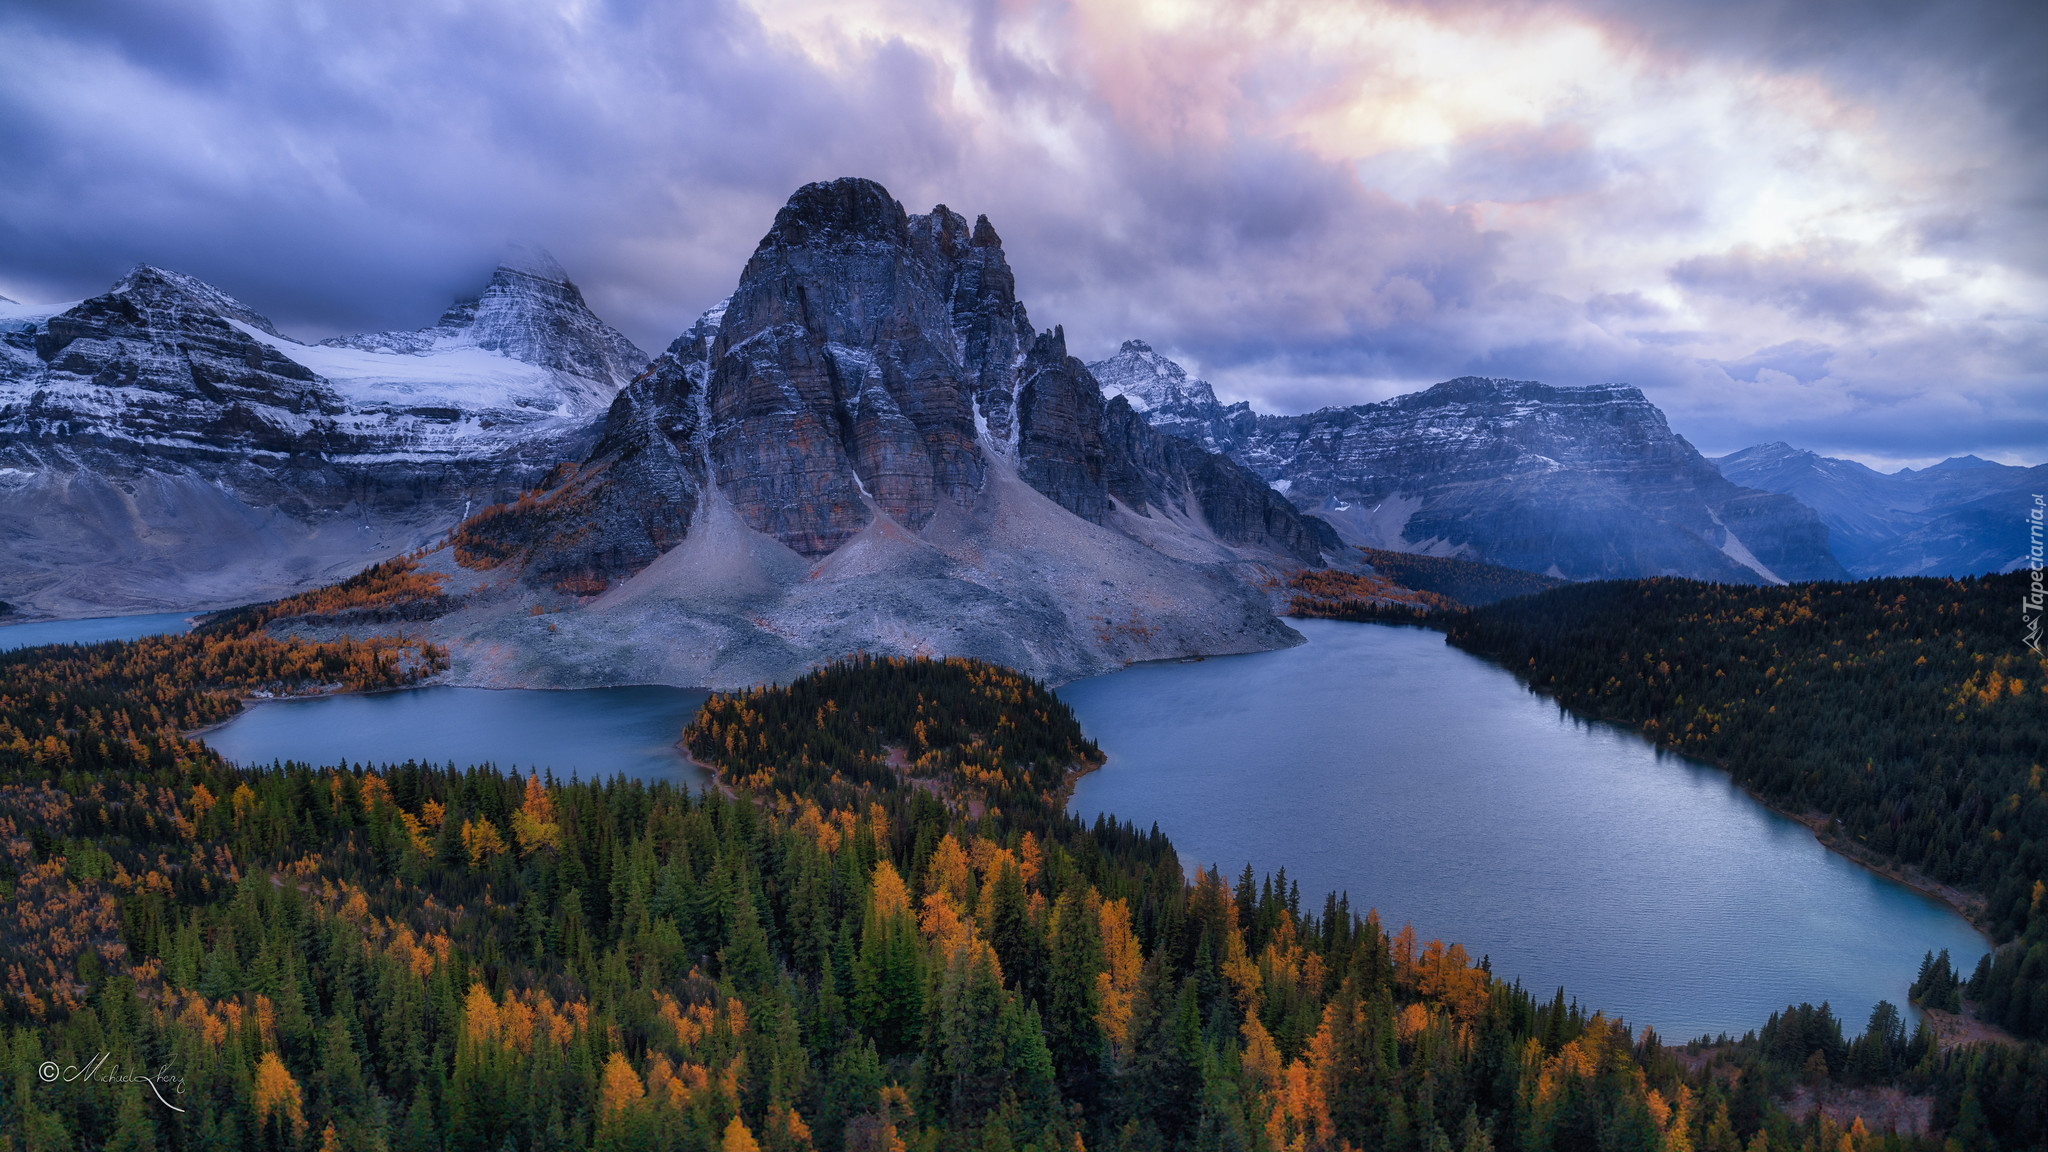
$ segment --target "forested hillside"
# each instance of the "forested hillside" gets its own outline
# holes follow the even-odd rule
[[[1989,1018],[2022,1035],[2048,1038],[2048,822],[2048,663],[2023,646],[2020,606],[2026,573],[1966,579],[1924,578],[1760,588],[1662,579],[1573,586],[1476,610],[1448,621],[1450,642],[1504,664],[1575,711],[1635,725],[1666,746],[1720,763],[1767,800],[1796,813],[1819,813],[1837,822],[1832,835],[1843,846],[1985,895],[1981,919],[1998,940],[2015,942],[1977,973],[1968,991]]]
[[[1358,548],[1377,573],[1407,588],[1438,595],[1464,606],[1478,606],[1513,597],[1533,594],[1567,584],[1563,579],[1496,565],[1454,558],[1362,547]]]
[[[1935,1149],[1938,1141],[1884,1137],[1817,1112],[1797,1121],[1772,1102],[1794,1084],[1936,1086],[1938,1126],[2024,1148],[2048,1138],[2039,1118],[1996,1092],[2039,1071],[1955,1063],[1879,1015],[1866,1038],[1848,1042],[1825,1011],[1797,1008],[1759,1034],[1688,1057],[1564,997],[1535,998],[1472,962],[1461,948],[1387,930],[1337,897],[1305,910],[1279,885],[1188,874],[1158,831],[1072,821],[1056,805],[1058,773],[1095,755],[1058,699],[1012,672],[963,662],[854,661],[775,689],[719,697],[690,739],[738,788],[699,795],[620,779],[579,784],[421,766],[236,769],[173,733],[82,769],[19,744],[0,749],[0,840],[12,889],[1,904],[0,1148],[478,1149],[681,1148],[734,1152],[1163,1149]],[[58,682],[38,664],[76,656],[47,649],[17,658],[6,684]],[[41,696],[9,695],[11,714],[54,731]],[[99,1075],[168,1072],[150,1085],[66,1074],[106,1053]],[[126,646],[107,645],[93,668],[127,668]],[[101,719],[137,713],[107,686]],[[790,753],[823,775],[783,774]]]

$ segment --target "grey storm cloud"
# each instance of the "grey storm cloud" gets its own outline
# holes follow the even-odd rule
[[[1712,218],[1683,152],[1649,152],[1571,112],[1530,124],[1480,116],[1356,155],[1329,143],[1366,132],[1327,108],[1380,74],[1375,61],[1316,58],[1322,13],[1281,6],[1270,23],[1307,29],[1265,59],[1225,34],[1194,46],[1122,27],[1116,5],[906,1],[815,33],[801,4],[684,2],[233,4],[225,0],[0,0],[0,156],[0,294],[49,302],[97,293],[138,260],[165,264],[216,282],[299,335],[419,326],[480,282],[506,239],[544,244],[567,266],[597,310],[651,350],[725,294],[780,203],[801,183],[851,174],[879,179],[914,212],[939,204],[992,217],[1035,323],[1063,324],[1079,353],[1099,356],[1140,335],[1267,411],[1360,402],[1469,372],[1583,383],[1624,378],[1643,385],[1697,441],[1726,449],[1780,434],[1789,385],[1832,390],[1812,446],[1912,458],[2010,445],[2045,412],[2042,301],[2022,299],[1994,317],[1931,312],[1924,293],[1837,241],[1677,244]],[[1701,63],[1813,81],[1878,118],[1922,116],[1913,87],[1960,93],[1999,162],[1952,174],[1885,246],[1968,264],[2044,272],[2043,80],[2021,44],[2041,41],[2038,3],[1507,1],[1426,5],[1380,0],[1390,12],[1534,28],[1591,18],[1607,40],[1680,78]],[[1821,368],[1779,369],[1803,340],[1836,350]],[[1764,309],[1768,332],[1719,310]]]
[[[1768,304],[1804,317],[1857,323],[1874,314],[1905,311],[1918,303],[1911,294],[1885,286],[1869,273],[1843,266],[1838,253],[1799,251],[1766,253],[1743,247],[1727,253],[1689,258],[1671,268],[1671,280],[1691,290],[1741,300]]]

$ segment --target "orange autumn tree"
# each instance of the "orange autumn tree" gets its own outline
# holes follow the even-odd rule
[[[252,1093],[252,1106],[256,1124],[261,1128],[274,1121],[281,1128],[289,1128],[294,1139],[302,1138],[306,1129],[300,1087],[274,1051],[265,1051],[258,1063]]]
[[[512,816],[512,829],[522,854],[529,854],[541,848],[560,849],[561,832],[555,816],[553,804],[546,789],[532,773],[528,775],[521,807]]]

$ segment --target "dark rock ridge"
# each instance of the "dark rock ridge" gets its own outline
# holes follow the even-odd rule
[[[1303,514],[1258,475],[1221,454],[1202,450],[1187,438],[1160,432],[1132,407],[1125,395],[1108,402],[1104,422],[1109,492],[1127,508],[1148,518],[1155,510],[1186,516],[1196,511],[1218,539],[1231,543],[1260,542],[1288,554],[1301,557],[1339,554],[1345,542],[1327,520]]]
[[[829,554],[881,512],[913,531],[922,529],[944,501],[966,506],[981,486],[983,464],[977,446],[971,380],[954,333],[952,287],[935,277],[934,261],[914,239],[903,207],[871,181],[844,180],[805,186],[784,207],[743,272],[709,353],[710,453],[722,485],[747,523],[806,555]]]
[[[1067,354],[1063,330],[1057,327],[1035,339],[1026,357],[1016,401],[1020,473],[1027,483],[1076,515],[1097,524],[1104,523],[1110,510],[1103,428],[1105,409],[1101,390],[1081,361]],[[1120,471],[1142,467],[1140,460],[1118,460]]]
[[[686,537],[706,480],[704,459],[698,445],[709,346],[724,306],[705,315],[621,391],[606,414],[600,438],[585,462],[556,469],[546,480],[541,495],[494,507],[465,522],[455,536],[465,562],[493,567],[517,561],[529,582],[569,590],[596,591],[638,572]]]
[[[1280,490],[1299,508],[1314,511],[1356,544],[1461,557],[1577,580],[1671,574],[1734,582],[1840,579],[1848,575],[1830,550],[1827,525],[1796,499],[1733,484],[1672,429],[1639,390],[1622,384],[1560,389],[1535,382],[1464,377],[1388,401],[1293,416],[1252,415],[1247,407],[1220,405],[1211,389],[1139,341],[1130,341],[1114,357],[1091,367],[1127,396],[1143,401],[1146,420],[1193,440],[1218,446]]]
[[[2027,539],[2015,526],[2023,525],[2035,493],[2048,491],[2048,465],[2021,467],[1997,464],[1971,456],[1953,458],[1924,469],[1881,473],[1855,461],[1826,457],[1779,442],[1746,449],[1714,460],[1722,474],[1735,483],[1795,498],[1814,509],[1829,529],[1834,552],[1856,577],[1980,574],[2010,570],[2025,559]]]
[[[481,296],[423,333],[301,344],[281,334],[269,320],[217,288],[181,273],[140,265],[100,297],[30,315],[16,305],[0,328],[0,488],[1,590],[40,613],[68,615],[214,605],[270,596],[347,573],[374,558],[428,542],[475,506],[514,495],[561,461],[588,453],[606,407],[639,362],[631,343],[590,314],[567,277],[529,260],[523,268],[501,268]]]

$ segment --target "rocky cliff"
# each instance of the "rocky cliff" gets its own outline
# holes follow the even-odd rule
[[[1058,678],[1115,668],[1132,659],[1260,649],[1295,642],[1252,579],[1322,561],[1336,537],[1239,465],[1131,419],[1128,404],[1109,405],[1088,367],[1068,353],[1061,330],[1033,331],[994,227],[943,207],[913,216],[871,180],[842,180],[803,187],[784,205],[741,274],[735,292],[619,394],[594,452],[535,493],[471,517],[435,564],[473,597],[439,628],[458,652],[456,676],[474,682],[733,684],[791,675],[814,661],[855,651],[971,653]],[[509,564],[523,592],[490,592]],[[550,606],[543,640],[531,609]],[[664,637],[642,652],[627,637]]]
[[[264,598],[350,572],[370,560],[432,540],[470,509],[515,494],[559,462],[587,454],[609,402],[642,359],[628,341],[590,314],[567,277],[531,262],[499,269],[477,300],[457,305],[432,329],[306,345],[285,337],[264,317],[215,287],[176,272],[141,265],[100,297],[34,314],[12,307],[0,330],[0,536],[8,545],[0,570],[5,597],[40,614],[72,615],[207,606]]]
[[[1466,377],[1378,404],[1261,420],[1258,441],[1241,451],[1264,476],[1285,481],[1295,504],[1328,508],[1341,531],[1348,525],[1375,547],[1453,554],[1576,580],[1666,574],[1740,582],[1841,578],[1845,573],[1827,550],[1825,526],[1797,501],[1740,488],[1724,479],[1636,389],[1621,384],[1559,389],[1539,383]]]
[[[1847,577],[1831,551],[1827,526],[1795,498],[1732,484],[1676,432],[1639,390],[1622,384],[1560,389],[1535,382],[1465,377],[1377,404],[1328,409],[1299,416],[1254,416],[1244,405],[1223,406],[1209,387],[1139,341],[1128,341],[1114,358],[1091,366],[1155,426],[1218,447],[1284,492],[1297,507],[1317,513],[1355,543],[1394,550],[1453,555],[1576,580],[1668,574],[1735,582],[1774,582]]]
[[[908,215],[878,184],[845,180],[805,186],[781,211],[744,270],[710,350],[710,452],[724,489],[746,523],[808,556],[834,551],[880,512],[912,531],[924,528],[943,501],[965,507],[980,488],[984,466],[977,447],[971,381],[954,335],[952,298],[912,239]]]

